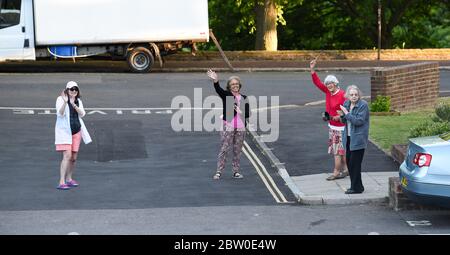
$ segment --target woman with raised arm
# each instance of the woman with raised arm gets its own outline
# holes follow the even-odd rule
[[[328,129],[329,133],[328,140],[328,153],[334,155],[334,169],[332,174],[327,179],[329,181],[346,177],[348,173],[345,156],[345,149],[342,140],[342,134],[344,130],[344,124],[340,122],[340,117],[337,111],[340,110],[340,106],[345,102],[345,92],[340,89],[338,79],[333,75],[326,76],[323,84],[314,69],[316,64],[317,58],[310,62],[310,69],[314,85],[326,95],[325,102],[326,106],[326,110],[323,116],[324,121],[328,121]]]
[[[227,153],[230,148],[232,148],[233,154],[232,164],[233,178],[239,179],[244,178],[240,170],[240,158],[245,136],[247,121],[250,115],[250,110],[247,98],[247,96],[240,93],[242,86],[239,76],[230,76],[227,82],[226,90],[220,87],[219,81],[217,73],[210,69],[207,73],[208,77],[212,80],[216,92],[222,100],[223,106],[223,113],[222,117],[223,121],[222,129],[220,133],[221,139],[221,144],[218,156],[218,160],[216,172],[212,178],[216,180],[220,179],[225,166]]]

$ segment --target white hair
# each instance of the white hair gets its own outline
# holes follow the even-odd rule
[[[230,85],[230,84],[232,80],[236,80],[239,84],[239,89],[243,88],[242,87],[242,86],[241,82],[240,77],[236,76],[233,76],[229,77],[229,78],[227,82],[227,90],[231,90]]]
[[[360,89],[355,85],[349,85],[346,90],[345,96],[346,98],[350,98],[350,91],[352,90],[356,90],[358,94],[358,98],[361,99],[362,97],[362,93]]]
[[[326,77],[324,81],[324,84],[335,83],[337,86],[339,83],[339,82],[337,78],[333,75],[330,75],[326,76]]]

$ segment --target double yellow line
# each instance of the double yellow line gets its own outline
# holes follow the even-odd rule
[[[256,155],[250,147],[247,142],[244,141],[244,145],[243,150],[244,153],[255,168],[257,172],[264,184],[276,201],[278,203],[289,203],[277,186],[263,164]]]

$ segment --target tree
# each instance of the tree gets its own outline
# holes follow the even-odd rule
[[[278,46],[277,31],[277,18],[278,14],[276,5],[275,0],[265,0],[261,1],[255,0],[256,27],[256,36],[255,49],[258,50],[276,51]]]
[[[332,0],[326,1],[304,0],[301,5],[297,4],[285,6],[284,15],[287,25],[279,28],[279,49],[371,49],[377,47],[378,32],[377,27],[377,0]],[[443,47],[449,47],[450,41],[450,21],[449,0],[382,0],[382,48],[389,48],[400,47],[406,44],[408,48]]]
[[[302,2],[303,0],[238,0],[209,0],[210,24],[220,40],[226,37],[234,37],[234,43],[238,45],[245,45],[246,49],[266,50],[277,51],[278,45],[277,24],[286,25],[283,15],[283,8],[289,4]],[[248,43],[250,42],[249,38],[253,39],[254,44],[249,48]],[[224,50],[228,48],[227,45],[223,45]],[[225,12],[227,16],[223,16]]]
[[[321,1],[313,0],[209,0],[210,25],[225,50],[247,50],[258,49],[262,50],[325,49],[369,49],[376,48],[378,35],[377,26],[377,8],[378,0],[325,0]],[[382,48],[395,48],[399,47],[416,48],[450,47],[450,0],[381,0],[383,9],[382,38]],[[211,43],[201,49],[208,49],[215,48]]]
[[[393,30],[403,22],[413,22],[415,18],[419,18],[425,15],[429,15],[430,9],[434,6],[446,1],[448,6],[448,1],[430,0],[382,0],[382,27],[381,32],[382,44],[382,48],[392,48],[394,39]],[[352,0],[332,0],[331,3],[335,6],[337,11],[341,10],[341,13],[352,18],[352,20],[357,20],[368,33],[373,42],[377,42],[378,35],[376,23],[376,12],[378,5],[378,0],[360,0],[356,1]],[[403,19],[408,13],[412,14],[413,12],[414,17],[407,21]]]

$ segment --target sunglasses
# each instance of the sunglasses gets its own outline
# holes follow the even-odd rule
[[[73,87],[68,90],[72,91],[79,91],[77,87]]]

